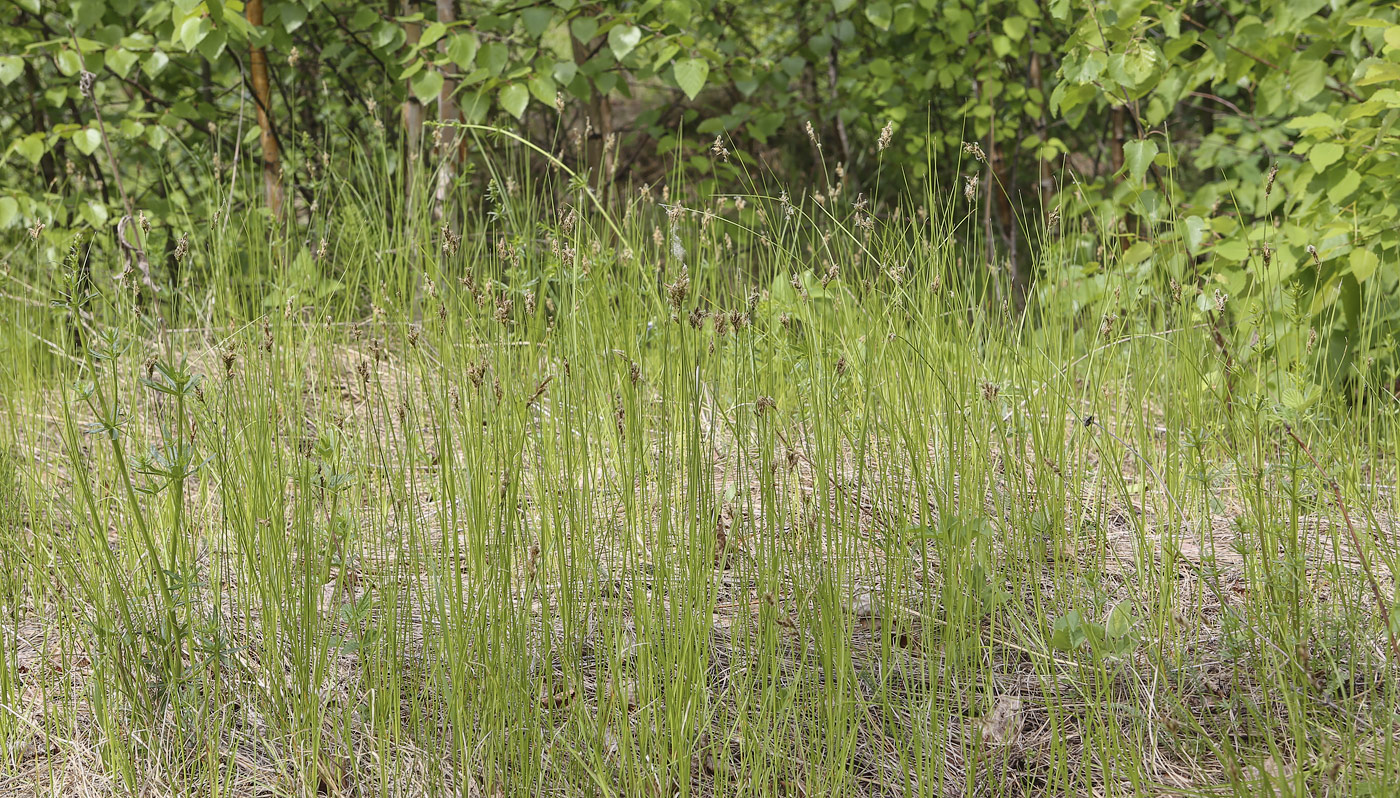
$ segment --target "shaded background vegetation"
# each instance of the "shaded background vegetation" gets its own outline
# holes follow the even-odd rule
[[[670,185],[692,197],[764,181],[812,200],[875,198],[877,215],[934,204],[951,209],[958,235],[981,242],[975,262],[1020,301],[1035,283],[1037,245],[1047,232],[1067,242],[1057,253],[1084,278],[1055,290],[1068,310],[1092,301],[1107,268],[1132,270],[1145,286],[1182,286],[1244,350],[1267,352],[1300,320],[1319,333],[1329,375],[1364,369],[1392,381],[1399,231],[1394,193],[1400,90],[1400,13],[1394,3],[1339,0],[1055,2],[1016,0],[822,1],[472,2],[206,1],[9,0],[0,39],[0,142],[4,148],[0,227],[14,240],[41,224],[53,234],[56,261],[74,228],[101,231],[95,242],[116,252],[120,217],[158,222],[148,244],[152,286],[176,281],[176,237],[233,210],[261,206],[296,229],[313,223],[316,186],[343,177],[342,160],[349,149],[382,145],[396,179],[432,183],[432,213],[454,225],[488,186],[478,141],[441,121],[507,126],[563,159],[605,198],[619,186]],[[883,152],[877,142],[888,124],[893,138]]]

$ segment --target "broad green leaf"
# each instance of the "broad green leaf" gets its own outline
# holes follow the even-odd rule
[[[485,68],[491,75],[499,75],[508,63],[509,53],[505,43],[493,41],[482,45],[478,59],[479,65]]]
[[[59,71],[66,76],[72,77],[76,75],[82,70],[83,66],[82,60],[75,50],[67,49],[63,49],[58,53],[56,58]]]
[[[566,86],[572,83],[578,72],[577,64],[572,61],[560,61],[555,64],[552,71],[554,79],[560,84]]]
[[[1379,265],[1379,257],[1369,249],[1358,248],[1351,251],[1349,258],[1349,265],[1351,273],[1359,283],[1364,283],[1376,272]]]
[[[1143,241],[1139,241],[1124,252],[1121,258],[1121,262],[1125,265],[1135,265],[1145,260],[1153,254],[1153,247],[1149,242]]]
[[[883,31],[889,28],[893,18],[893,13],[890,4],[882,0],[877,1],[866,5],[864,10],[866,18],[875,26]]]
[[[442,74],[435,69],[425,69],[415,76],[410,83],[413,94],[420,102],[426,104],[437,98],[444,82]]]
[[[833,5],[834,9],[837,14],[843,13],[855,4],[856,0],[834,0]]]
[[[1141,181],[1152,161],[1158,153],[1158,146],[1155,141],[1147,139],[1128,142],[1123,145],[1124,162],[1133,181]]]
[[[75,132],[72,136],[72,140],[75,146],[85,155],[90,155],[95,152],[102,142],[101,134],[96,129],[90,128],[84,128]]]
[[[6,228],[10,227],[14,220],[18,217],[19,207],[18,201],[12,197],[6,196],[0,198],[0,229]]]
[[[32,164],[37,164],[41,159],[46,151],[46,144],[44,134],[40,133],[34,133],[15,141],[10,147],[17,152]]]
[[[1193,254],[1197,254],[1204,239],[1204,234],[1208,227],[1208,223],[1200,216],[1192,215],[1183,219],[1185,241],[1189,252]]]
[[[307,18],[307,9],[298,3],[283,3],[278,6],[281,20],[284,30],[289,33],[294,32],[304,24]]]
[[[1002,24],[1003,30],[1012,40],[1019,41],[1024,37],[1028,29],[1028,22],[1025,17],[1017,16],[1013,16],[1005,19]]]
[[[459,109],[463,115],[465,121],[470,124],[479,124],[484,121],[490,104],[488,96],[483,91],[474,91],[459,97]]]
[[[1389,52],[1400,51],[1400,25],[1392,25],[1385,30],[1384,39],[1386,43],[1386,48]]]
[[[1237,262],[1241,262],[1247,259],[1249,255],[1249,248],[1246,242],[1237,239],[1233,239],[1216,245],[1213,249],[1214,254],[1218,257]]]
[[[1361,176],[1357,171],[1349,169],[1341,179],[1327,191],[1328,200],[1335,205],[1343,204],[1361,185]]]
[[[386,21],[376,23],[370,37],[371,46],[380,50],[394,50],[407,38],[402,26]]]
[[[1344,153],[1344,148],[1339,144],[1328,142],[1320,142],[1311,148],[1308,155],[1309,161],[1319,173],[1340,159]]]
[[[518,84],[511,84],[506,86],[500,91],[499,98],[500,106],[517,119],[521,119],[528,104],[529,92],[525,86]]]
[[[630,25],[614,26],[608,33],[608,44],[616,59],[620,61],[636,47],[641,38],[641,31],[638,27]]]
[[[212,63],[218,61],[227,42],[226,35],[222,29],[217,29],[204,36],[196,47],[196,51]]]
[[[709,64],[705,60],[697,58],[688,58],[676,61],[673,68],[677,84],[689,99],[693,100],[703,87],[707,79],[709,71]]]
[[[100,227],[104,226],[109,217],[107,209],[105,205],[94,200],[89,200],[79,206],[79,215],[90,224],[95,227]]]
[[[120,47],[107,49],[104,59],[104,64],[121,77],[126,78],[138,60],[138,56],[130,50]]]
[[[1302,58],[1293,68],[1289,76],[1293,92],[1292,99],[1298,102],[1304,102],[1318,95],[1325,87],[1326,70],[1324,62],[1317,58]]]
[[[1304,116],[1296,117],[1287,121],[1285,126],[1304,132],[1324,129],[1330,132],[1341,128],[1343,123],[1329,114],[1319,112]]]
[[[479,49],[479,40],[474,33],[458,33],[448,39],[446,50],[448,58],[462,70],[469,70],[472,66]]]
[[[169,62],[169,58],[167,54],[160,50],[154,50],[142,61],[142,72],[149,78],[155,78],[165,69]]]
[[[548,28],[553,18],[553,10],[547,7],[535,6],[521,11],[521,18],[527,33],[533,38],[539,38]]]
[[[1072,652],[1084,644],[1088,639],[1080,613],[1076,610],[1072,610],[1056,620],[1053,625],[1051,638],[1049,642],[1052,647],[1063,652]]]
[[[533,77],[528,81],[528,87],[531,94],[542,103],[548,107],[554,107],[557,99],[557,87],[553,79],[547,75],[540,74]]]
[[[447,28],[445,24],[435,21],[429,25],[423,31],[420,37],[419,44],[419,48],[427,48],[431,46],[446,34]]]
[[[588,43],[596,34],[599,26],[597,21],[594,17],[581,16],[576,18],[571,22],[570,27],[573,36],[583,43]]]
[[[23,62],[21,58],[17,56],[0,56],[0,84],[8,85],[18,78],[23,73]]]
[[[180,26],[178,33],[179,41],[186,51],[193,51],[197,46],[211,30],[211,25],[207,18],[195,16],[187,18]]]
[[[1393,81],[1400,80],[1400,64],[1382,61],[1378,61],[1370,64],[1364,77],[1356,83],[1360,86],[1364,86]]]
[[[380,23],[381,19],[377,13],[367,4],[363,4],[358,7],[349,22],[351,29],[355,31],[364,31]]]
[[[1112,639],[1122,638],[1133,631],[1135,624],[1130,608],[1125,603],[1120,603],[1110,611],[1106,625],[1106,633]]]

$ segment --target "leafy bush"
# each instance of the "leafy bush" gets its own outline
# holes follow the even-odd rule
[[[586,175],[590,184],[674,182],[679,173],[699,191],[773,172],[787,185],[819,192],[877,193],[887,213],[900,192],[941,206],[968,192],[961,234],[981,240],[978,268],[1008,265],[1018,293],[1024,293],[1053,208],[1067,244],[1055,252],[1090,279],[1115,255],[1158,295],[1175,282],[1219,326],[1241,362],[1277,346],[1308,346],[1309,334],[1293,335],[1294,321],[1319,330],[1332,369],[1389,367],[1400,309],[1396,302],[1397,206],[1386,190],[1397,169],[1394,124],[1400,109],[1400,14],[1392,4],[1310,0],[1176,4],[1144,0],[1037,4],[1028,0],[728,3],[712,0],[583,3],[411,2],[377,6],[331,0],[142,3],[135,0],[83,0],[50,8],[19,0],[0,34],[0,141],[4,142],[0,229],[115,228],[121,217],[144,215],[161,223],[145,247],[164,250],[168,282],[174,280],[175,237],[161,232],[226,215],[233,203],[263,202],[280,215],[284,192],[306,226],[315,190],[335,160],[361,144],[383,141],[390,166],[438,184],[432,203],[438,216],[456,191],[480,191],[475,142],[462,142],[456,122],[506,125]],[[1071,305],[1093,286],[1071,285]],[[83,74],[92,73],[91,99],[83,92]],[[890,128],[893,146],[876,146]]]

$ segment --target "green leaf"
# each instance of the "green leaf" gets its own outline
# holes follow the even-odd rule
[[[892,10],[888,2],[884,2],[884,0],[877,0],[877,2],[871,3],[865,6],[865,16],[873,25],[882,30],[887,30],[892,22],[893,16]]]
[[[542,103],[549,107],[554,107],[557,99],[557,87],[553,79],[547,75],[541,75],[533,76],[528,82],[528,87],[531,94]]]
[[[403,28],[399,25],[386,21],[381,21],[375,25],[370,38],[371,43],[374,48],[382,50],[395,50],[406,38]]]
[[[1241,262],[1247,259],[1249,255],[1249,248],[1246,242],[1236,239],[1217,244],[1213,249],[1214,254],[1218,257],[1235,262]]]
[[[1319,94],[1325,87],[1326,70],[1324,62],[1316,58],[1303,58],[1293,68],[1289,76],[1293,91],[1292,100],[1298,102],[1306,102]]]
[[[85,155],[91,155],[101,145],[102,141],[101,134],[96,129],[90,128],[84,128],[75,132],[72,136],[72,140],[76,147]]]
[[[8,85],[18,78],[23,73],[23,62],[21,58],[17,56],[0,56],[0,84]]]
[[[839,14],[843,13],[855,4],[856,0],[833,0],[833,6],[836,13]]]
[[[461,33],[452,36],[447,42],[446,53],[449,59],[462,70],[469,70],[472,66],[480,46],[478,37],[472,33]]]
[[[446,25],[441,22],[434,21],[426,28],[421,35],[419,42],[419,48],[428,48],[439,40],[446,33],[447,29]]]
[[[629,25],[612,27],[608,35],[608,44],[616,59],[620,61],[637,46],[641,38],[641,30],[635,26]]]
[[[480,65],[493,75],[499,75],[507,64],[509,56],[508,49],[504,43],[493,41],[482,46],[479,55]]]
[[[1120,603],[1111,610],[1107,619],[1106,628],[1107,635],[1113,639],[1121,638],[1131,633],[1134,629],[1135,621],[1128,606]]]
[[[527,33],[533,38],[539,38],[548,28],[553,18],[553,10],[547,7],[535,6],[521,11],[521,18]]]
[[[490,101],[485,93],[481,91],[474,91],[459,97],[459,109],[462,113],[465,121],[470,124],[479,124],[483,122],[489,109]]]
[[[1327,191],[1328,201],[1335,205],[1339,205],[1346,201],[1361,185],[1361,176],[1357,171],[1349,169],[1343,177]]]
[[[1152,161],[1158,153],[1158,146],[1155,141],[1149,139],[1128,142],[1123,145],[1124,161],[1129,174],[1134,182],[1141,181]]]
[[[596,34],[599,26],[597,21],[594,17],[581,16],[574,19],[571,23],[570,28],[573,36],[582,43],[588,43]]]
[[[6,228],[10,227],[13,221],[18,217],[19,207],[18,201],[12,197],[7,196],[5,197],[0,197],[0,229]]]
[[[197,46],[211,30],[211,25],[207,18],[197,16],[188,18],[179,26],[178,37],[180,42],[186,51],[193,51]]]
[[[437,98],[444,82],[442,74],[434,69],[426,69],[417,74],[410,82],[412,93],[422,103],[426,104]]]
[[[1190,215],[1183,220],[1185,239],[1188,250],[1191,254],[1197,254],[1204,239],[1204,233],[1209,224],[1200,216]]]
[[[1063,652],[1072,652],[1084,644],[1088,638],[1080,613],[1076,610],[1072,610],[1055,621],[1052,628],[1052,634],[1049,642],[1052,647]]]
[[[675,62],[673,68],[677,84],[689,99],[693,100],[703,87],[707,79],[709,71],[709,65],[707,61],[697,58],[687,58]]]
[[[1153,247],[1149,242],[1143,241],[1138,241],[1122,254],[1121,261],[1123,265],[1134,265],[1142,262],[1152,255],[1153,251]]]
[[[1002,24],[1003,30],[1012,40],[1019,41],[1024,37],[1028,29],[1028,22],[1025,17],[1017,16],[1012,16],[1004,20]]]
[[[555,64],[552,71],[553,76],[557,83],[567,86],[572,83],[578,72],[578,65],[572,61],[560,61]]]
[[[521,119],[528,104],[529,92],[525,86],[518,84],[511,84],[506,86],[500,91],[499,98],[500,106],[517,119]]]
[[[1370,64],[1364,77],[1356,83],[1360,86],[1366,86],[1386,82],[1400,80],[1400,64],[1383,61],[1378,61]]]
[[[1369,249],[1361,249],[1357,248],[1350,253],[1349,260],[1350,271],[1358,283],[1363,283],[1367,280],[1376,272],[1379,265],[1379,257]]]
[[[17,140],[11,145],[11,149],[17,152],[32,164],[37,164],[41,159],[46,151],[45,136],[41,133],[34,133]]]
[[[83,66],[81,57],[74,51],[69,49],[62,49],[57,56],[57,63],[59,70],[63,75],[71,77],[76,75],[81,71]]]
[[[280,18],[285,31],[289,33],[293,32],[302,26],[307,18],[307,9],[298,3],[285,3],[279,5]]]
[[[1321,129],[1330,132],[1334,131],[1342,127],[1343,123],[1327,113],[1318,112],[1305,116],[1296,117],[1287,121],[1286,126],[1303,132],[1307,132]]]
[[[196,47],[196,51],[211,62],[217,62],[227,42],[226,37],[223,30],[214,30],[209,34],[205,36]]]
[[[149,78],[155,78],[165,69],[169,62],[169,56],[164,52],[160,50],[154,50],[142,61],[142,72]]]
[[[104,59],[105,65],[123,78],[127,77],[138,60],[138,56],[130,50],[120,47],[107,50]]]
[[[90,224],[95,227],[102,227],[108,219],[109,215],[105,205],[94,200],[89,200],[79,206],[79,215]]]
[[[1309,161],[1319,173],[1340,159],[1344,153],[1344,148],[1339,144],[1331,142],[1320,142],[1311,148],[1308,155]]]

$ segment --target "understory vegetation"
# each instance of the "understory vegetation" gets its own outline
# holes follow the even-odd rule
[[[1022,293],[987,263],[976,185],[946,193],[873,168],[855,193],[837,168],[791,188],[754,173],[728,189],[687,183],[680,163],[658,184],[609,193],[511,133],[468,129],[484,179],[455,186],[443,218],[439,183],[381,144],[304,155],[326,171],[285,217],[217,198],[208,214],[127,226],[117,246],[93,247],[91,231],[34,231],[7,244],[0,348],[0,795],[879,795],[1386,795],[1400,779],[1394,602],[1397,406],[1388,378],[1319,351],[1340,309],[1319,315],[1308,294],[1266,269],[1244,271],[1245,298],[1230,295],[1176,239],[1147,254],[1104,240],[1091,267],[1053,206],[1034,243],[1034,278]],[[1359,303],[1346,352],[1368,353],[1384,303]],[[171,240],[169,266],[140,263],[145,235]],[[1150,265],[1175,258],[1195,271],[1173,275]]]

